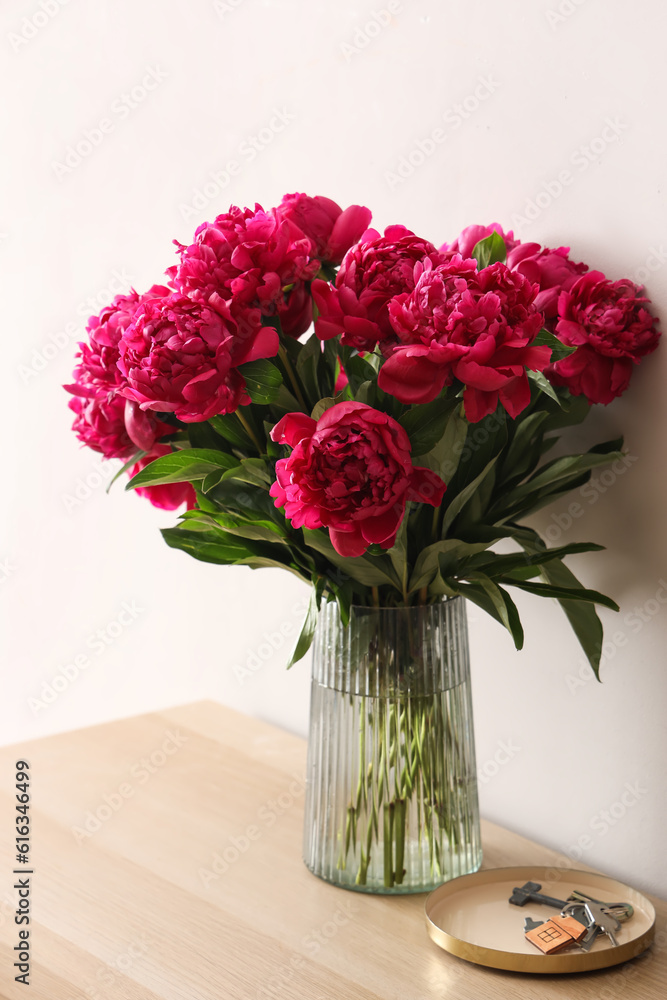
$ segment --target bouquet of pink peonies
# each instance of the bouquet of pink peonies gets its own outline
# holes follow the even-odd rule
[[[88,324],[89,341],[81,344],[70,399],[77,437],[105,457],[122,459],[133,488],[164,509],[186,508],[178,526],[161,532],[169,545],[207,562],[282,567],[313,586],[312,604],[290,662],[302,657],[310,644],[322,601],[336,600],[344,622],[351,606],[411,606],[462,594],[507,627],[519,649],[524,635],[510,588],[559,600],[594,670],[598,670],[603,632],[594,604],[618,609],[611,599],[583,587],[563,562],[564,556],[601,547],[577,543],[550,549],[523,518],[587,481],[595,468],[619,459],[622,440],[601,443],[587,452],[543,460],[564,427],[582,422],[593,403],[607,404],[627,389],[634,364],[657,346],[659,335],[642,290],[628,280],[613,281],[568,257],[568,248],[551,249],[519,241],[496,225],[467,227],[453,243],[439,247],[396,224],[381,233],[369,227],[371,212],[357,205],[344,210],[327,198],[293,194],[269,211],[234,208],[197,228],[190,246],[177,244],[179,262],[167,271],[167,284],[120,296]],[[502,541],[514,550],[500,555],[493,546]]]

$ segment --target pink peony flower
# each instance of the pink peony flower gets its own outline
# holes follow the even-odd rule
[[[283,333],[296,339],[308,330],[313,321],[313,301],[307,286],[304,282],[297,282],[290,292],[285,295],[284,302],[278,303],[277,312]]]
[[[444,244],[439,251],[448,257],[458,254],[469,259],[476,244],[496,231],[503,237],[507,250],[506,266],[524,275],[530,282],[539,286],[539,292],[535,300],[535,307],[548,319],[556,316],[559,291],[569,289],[576,279],[589,268],[586,264],[573,262],[569,258],[569,247],[543,248],[538,243],[524,243],[515,239],[512,231],[505,233],[497,222],[488,226],[474,225],[466,227],[452,244]]]
[[[387,227],[383,237],[373,228],[363,234],[359,243],[348,251],[337,274],[335,286],[317,278],[312,284],[312,294],[320,314],[314,326],[318,338],[325,340],[340,335],[342,343],[360,350],[373,350],[377,343],[394,336],[389,320],[387,308],[392,297],[414,288],[414,265],[432,254],[435,261],[441,260],[434,245],[416,236],[402,225]]]
[[[343,211],[336,202],[321,196],[310,197],[304,194],[286,194],[276,210],[277,218],[290,220],[311,240],[311,256],[316,257],[333,265],[340,264],[346,251],[358,241],[370,224],[372,213],[365,207],[353,205]]]
[[[94,396],[75,395],[68,404],[76,415],[72,427],[77,437],[83,444],[100,453],[107,459],[116,458],[127,459],[137,449],[127,431],[124,417],[126,401],[120,395],[101,392]]]
[[[140,487],[135,490],[136,493],[146,498],[156,507],[170,511],[176,510],[185,504],[188,510],[193,509],[196,505],[196,497],[194,489],[190,483],[163,484],[147,487]],[[129,475],[131,479],[157,458],[171,453],[171,448],[167,445],[157,445],[150,454],[139,460],[130,470]]]
[[[141,305],[119,344],[120,356],[118,366],[127,383],[121,391],[125,397],[137,403],[141,410],[172,412],[183,422],[205,421],[215,414],[230,413],[249,400],[241,374],[235,369],[248,361],[275,356],[280,343],[275,329],[261,326],[260,310],[232,311],[227,303],[215,294],[207,304],[174,294]]]
[[[226,300],[233,298],[238,305],[260,307],[265,315],[274,314],[283,297],[283,289],[296,282],[310,279],[319,269],[319,261],[311,259],[311,241],[289,218],[279,218],[274,209],[267,213],[257,204],[254,211],[232,206],[228,212],[217,217],[213,223],[204,223],[196,230],[193,243],[187,247],[177,243],[181,255],[180,265],[168,271],[177,291],[206,302],[213,293]]]
[[[516,417],[530,402],[530,389],[525,369],[541,370],[547,365],[551,352],[549,347],[530,346],[542,326],[542,316],[533,306],[537,288],[499,262],[477,272],[475,260],[464,260],[457,254],[449,261],[434,267],[430,261],[416,267],[417,280],[413,292],[396,297],[389,305],[390,319],[399,340],[380,370],[378,381],[380,388],[408,404],[430,402],[454,377],[464,383],[465,416],[474,423],[495,410],[499,400],[512,417]]]
[[[69,405],[77,415],[73,428],[81,441],[109,457],[118,457],[132,446],[149,451],[157,439],[171,429],[152,415],[141,413],[136,404],[117,396],[125,383],[117,364],[119,359],[118,344],[140,305],[159,299],[170,291],[163,286],[154,286],[141,296],[133,290],[127,295],[119,295],[96,316],[90,318],[87,327],[89,343],[81,342],[77,356],[80,360],[74,371],[75,382],[63,387],[81,401],[79,406],[72,399]]]
[[[555,385],[565,385],[573,395],[585,395],[589,402],[607,404],[627,389],[634,364],[657,347],[660,334],[655,327],[656,320],[644,305],[649,301],[642,293],[642,288],[627,280],[610,282],[600,271],[590,271],[577,279],[571,287],[559,295],[556,334],[562,342],[577,349],[573,354],[549,367],[546,374]]]
[[[150,290],[142,295],[133,290],[128,295],[117,295],[110,306],[104,308],[99,315],[90,318],[86,328],[89,338],[89,343],[79,343],[80,350],[76,356],[82,359],[74,370],[75,384],[64,387],[77,396],[94,396],[101,390],[116,390],[124,381],[116,365],[119,357],[118,344],[123,334],[132,321],[139,305],[145,302],[161,298],[170,292],[166,287],[154,285]]]
[[[495,230],[504,239],[508,252],[515,247],[520,245],[519,241],[514,239],[513,231],[505,233],[499,223],[493,223],[487,226],[472,225],[465,228],[451,244],[443,244],[440,248],[440,253],[450,257],[459,254],[465,259],[470,258],[473,250],[477,243],[491,235]]]
[[[569,247],[560,247],[555,249],[543,248],[538,243],[518,243],[508,252],[506,264],[509,268],[521,274],[531,282],[538,285],[540,290],[535,300],[535,307],[544,314],[546,320],[550,320],[556,317],[558,300],[561,291],[570,289],[579,276],[589,269],[587,264],[573,262],[569,257]]]
[[[412,466],[410,455],[411,445],[406,432],[393,418],[360,402],[342,402],[331,407],[316,421],[302,413],[289,413],[271,431],[272,440],[293,447],[292,455],[276,463],[276,480],[270,490],[277,508],[283,508],[294,528],[328,528],[333,546],[341,556],[361,556],[372,543],[387,549],[392,547],[404,515],[406,501],[417,501],[439,506],[446,487],[441,478],[428,469]]]

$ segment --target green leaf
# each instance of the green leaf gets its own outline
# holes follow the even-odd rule
[[[591,406],[584,395],[576,396],[570,395],[569,391],[561,387],[555,387],[560,399],[560,406],[555,406],[548,398],[542,397],[540,401],[541,406],[548,414],[544,427],[545,432],[555,431],[567,426],[573,426],[582,423],[590,412]]]
[[[473,248],[471,256],[477,261],[479,270],[497,262],[505,263],[506,257],[506,245],[503,239],[496,230],[492,234],[478,242]]]
[[[512,438],[502,458],[501,468],[499,474],[499,483],[505,484],[505,480],[519,482],[526,476],[533,471],[541,456],[542,426],[549,415],[546,411],[537,411],[514,421]]]
[[[561,407],[561,400],[553,387],[541,371],[527,370],[527,374],[529,381],[536,385],[539,390],[543,392],[555,401]]]
[[[312,419],[317,420],[330,408],[336,404],[334,397],[324,397],[317,402],[313,408],[310,415]]]
[[[599,673],[600,660],[603,646],[603,627],[593,605],[589,603],[581,603],[575,600],[563,600],[559,602],[586,656],[597,679],[600,680]],[[561,562],[556,561],[546,565],[542,570],[542,577],[552,584],[577,589],[582,586],[571,571]]]
[[[207,494],[210,490],[219,485],[228,470],[220,469],[216,469],[216,470],[208,474],[203,481],[201,487],[201,491]]]
[[[254,556],[253,551],[247,548],[245,544],[221,532],[207,532],[178,528],[161,529],[162,536],[170,547],[177,548],[202,561],[220,564],[236,564]]]
[[[182,527],[162,529],[161,534],[169,546],[183,551],[201,561],[219,564],[246,565],[253,569],[264,567],[275,567],[288,570],[306,583],[310,582],[309,576],[293,562],[289,553],[285,552],[285,558],[278,558],[282,551],[273,545],[235,537],[221,529],[208,531],[205,526],[185,521]]]
[[[581,603],[575,599],[559,601],[575,633],[597,679],[599,680],[599,668],[603,642],[603,627],[593,605],[589,603]],[[548,582],[557,586],[577,590],[583,586],[573,573],[561,561],[555,560],[542,567],[541,575]],[[545,548],[544,543],[536,531],[528,528],[519,528],[515,526],[514,530],[517,541],[530,553],[535,553]]]
[[[270,404],[278,398],[280,386],[282,385],[282,376],[278,368],[265,358],[240,365],[237,370],[245,380],[248,393],[253,403],[262,404]]]
[[[213,502],[198,488],[197,483],[194,486],[196,496],[197,508],[199,510],[206,513],[216,513],[219,509],[215,503]]]
[[[532,555],[525,552],[504,555],[488,552],[482,555],[475,555],[469,562],[467,568],[474,570],[480,569],[486,574],[494,578],[528,567],[537,567],[555,559],[560,560],[568,555],[592,551],[601,551],[605,547],[594,543],[573,543],[551,549],[544,548]]]
[[[550,362],[554,363],[567,357],[576,351],[577,347],[570,347],[566,345],[545,328],[543,328],[532,342],[530,346],[547,346],[551,348],[552,352]]]
[[[464,596],[480,607],[506,628],[511,634],[517,649],[522,649],[524,640],[524,635],[517,609],[509,594],[504,589],[482,574],[475,574],[474,578],[465,583],[457,580],[449,579],[445,581]]]
[[[237,460],[226,453],[210,449],[185,449],[156,459],[130,480],[126,486],[127,490],[139,487],[173,483],[190,482],[203,479],[213,472],[232,467],[237,464]]]
[[[484,543],[470,544],[457,539],[450,538],[433,543],[422,550],[418,555],[408,586],[408,593],[416,591],[430,584],[441,569],[441,557],[446,556],[449,569],[444,575],[450,575],[453,571],[453,565],[457,562],[462,563],[473,555],[486,549],[490,543]]]
[[[519,512],[525,514],[529,510],[535,510],[534,502],[550,496],[555,496],[559,492],[567,492],[576,485],[577,478],[593,469],[610,463],[623,456],[619,451],[602,454],[591,451],[585,454],[564,456],[544,465],[527,481],[499,498],[489,513],[493,519],[498,519],[502,516],[515,516]]]
[[[204,499],[215,505],[215,513],[234,513],[248,519],[277,519],[284,522],[284,517],[275,507],[265,485],[250,484],[242,480],[224,478],[219,484],[210,488]]]
[[[344,627],[347,627],[349,623],[353,598],[353,592],[349,581],[343,584],[339,584],[330,580],[329,585],[334,594],[339,610],[341,621]]]
[[[595,452],[591,451],[585,454],[565,456],[554,460],[541,468],[519,491],[524,490],[528,493],[539,487],[547,485],[551,486],[560,481],[610,463],[617,459],[622,458],[622,453],[617,451],[603,452]]]
[[[354,558],[340,556],[333,547],[327,534],[321,529],[314,530],[302,528],[305,545],[325,556],[330,563],[339,568],[349,577],[365,586],[379,586],[390,584],[401,592],[401,582],[396,576],[391,561],[385,556],[379,557],[365,556]]]
[[[413,460],[418,456],[425,455],[430,452],[442,438],[450,416],[455,408],[459,405],[458,400],[447,400],[439,397],[429,403],[414,406],[399,418],[399,422],[407,433],[411,443]]]
[[[513,580],[505,580],[501,577],[501,582],[506,582],[521,589],[538,596],[551,597],[561,600],[574,600],[595,603],[615,611],[620,611],[619,606],[610,598],[594,590],[590,590],[582,587],[575,588]]]
[[[377,379],[377,369],[367,358],[363,358],[356,354],[351,354],[344,364],[344,371],[347,376],[351,390],[355,394],[362,383],[368,381],[375,383]]]
[[[301,404],[291,392],[287,388],[284,383],[279,388],[276,399],[272,404],[273,411],[277,411],[282,415],[292,412],[300,411],[302,408]]]
[[[511,422],[503,408],[499,406],[495,411],[477,423],[470,423],[466,420],[467,430],[466,437],[460,452],[455,474],[449,478],[442,476],[447,480],[449,497],[455,497],[487,467],[490,462],[500,456],[507,444]],[[445,506],[449,503],[445,494]]]
[[[236,414],[233,413],[225,415],[217,415],[210,418],[209,422],[213,427],[215,431],[231,444],[243,450],[254,449],[253,443]]]
[[[390,559],[397,577],[402,582],[407,579],[407,540],[408,512],[406,511],[396,536],[394,544],[388,551],[388,555]]]
[[[369,380],[361,383],[354,394],[354,400],[369,405],[373,405],[372,401],[373,391],[376,384],[373,381]]]
[[[288,661],[287,666],[288,670],[297,662],[302,659],[309,649],[313,641],[318,619],[318,599],[316,589],[313,588],[310,599],[304,622]]]
[[[509,630],[515,642],[515,648],[519,650],[523,648],[524,642],[524,632],[518,610],[513,600],[508,592],[503,587],[498,587],[505,603],[509,626]]]
[[[296,360],[296,374],[304,389],[306,397],[312,407],[318,400],[334,392],[334,376],[336,360],[336,342],[323,342],[313,333],[304,345],[297,343],[298,353]],[[284,338],[289,341],[293,338]]]
[[[227,513],[205,514],[197,510],[190,510],[181,515],[183,520],[187,522],[189,528],[194,528],[197,523],[207,530],[221,530],[227,533],[252,540],[273,543],[287,544],[285,534],[276,523],[267,520],[247,519]]]
[[[428,468],[435,472],[447,483],[451,481],[455,474],[464,449],[465,442],[470,426],[463,414],[462,404],[456,399],[456,405],[447,422],[443,434],[432,450],[426,454],[420,455],[418,464]]]
[[[335,392],[336,371],[338,363],[338,338],[334,338],[329,340],[322,342],[322,350],[317,358],[316,369],[316,374],[321,396],[329,395]]]
[[[222,481],[231,479],[266,488],[272,484],[273,480],[266,463],[263,459],[257,458],[250,458],[246,459],[242,459],[240,465],[235,461],[234,466],[226,471],[222,477]]]
[[[606,455],[610,456],[612,452],[620,453],[624,443],[624,437],[620,437],[596,445],[589,449],[589,453],[594,454]]]
[[[442,528],[442,536],[445,537],[448,529],[468,501],[473,495],[488,473],[491,471],[495,464],[498,456],[494,456],[487,464],[477,476],[465,487],[456,495],[445,511]],[[445,492],[445,498],[448,496]]]
[[[217,433],[210,422],[198,422],[187,425],[187,442],[185,447],[228,451],[229,449],[225,446],[227,443],[223,437]]]
[[[112,486],[122,474],[127,471],[135,464],[148,454],[148,452],[141,450],[136,451],[132,457],[122,465],[122,467],[118,470],[110,481],[106,488],[106,493],[108,494]]]

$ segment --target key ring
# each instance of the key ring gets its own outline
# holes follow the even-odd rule
[[[580,905],[590,902],[596,903],[601,906],[614,917],[622,923],[628,920],[634,915],[634,910],[631,904],[622,902],[609,903],[594,898],[578,890],[573,890],[568,899],[568,904],[572,901],[578,901]]]

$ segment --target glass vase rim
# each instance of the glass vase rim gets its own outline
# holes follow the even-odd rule
[[[459,594],[452,597],[443,597],[443,599],[426,604],[400,605],[367,605],[351,604],[349,608],[350,612],[359,610],[367,612],[404,611],[413,611],[421,609],[436,608],[455,602],[464,600],[464,596]],[[337,602],[333,601],[331,604],[337,607]]]

